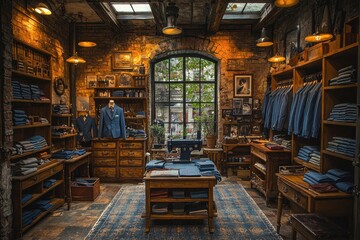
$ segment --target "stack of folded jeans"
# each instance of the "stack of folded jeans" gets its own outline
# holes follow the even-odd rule
[[[287,139],[288,137],[289,139],[289,136],[282,134],[278,134],[273,136],[273,140],[271,141],[275,142],[275,143],[280,145],[287,149],[291,149],[292,145],[292,141]]]
[[[210,171],[215,170],[215,164],[210,160],[200,160],[196,162],[195,165],[198,166],[199,170],[202,171]]]
[[[39,165],[39,163],[38,159],[34,157],[31,157],[29,158],[17,161],[16,163],[11,163],[11,170],[13,175],[27,175],[31,173],[36,172]]]
[[[190,198],[208,198],[208,190],[206,189],[192,189],[188,192],[190,193]]]
[[[146,132],[142,129],[127,128],[126,131],[127,137],[142,138],[146,138]]]
[[[41,92],[38,85],[35,85],[31,84],[30,87],[31,91],[32,99],[36,100],[40,100],[41,94]]]
[[[153,160],[149,161],[146,165],[146,170],[148,171],[154,169],[163,169],[165,164],[165,161],[161,160]]]
[[[136,132],[135,136],[133,137],[138,138],[146,138],[146,134],[144,130],[140,129],[139,128]]]
[[[333,179],[328,177],[326,174],[322,174],[317,172],[312,171],[308,171],[310,172],[305,173],[303,180],[311,185],[317,184],[320,183],[334,183]]]
[[[32,223],[32,221],[36,218],[38,218],[36,217],[42,213],[43,212],[39,209],[29,209],[31,210],[27,210],[23,211],[22,218],[22,227],[24,227]]]
[[[310,158],[309,163],[315,164],[315,165],[319,166],[320,164],[320,151],[314,151],[310,154]]]
[[[55,114],[66,114],[70,113],[69,107],[67,105],[61,104],[54,104],[52,107],[54,115]]]
[[[115,90],[117,91],[113,91],[112,94],[113,97],[123,97],[124,95],[124,91],[122,90]]]
[[[201,175],[199,168],[193,167],[191,168],[183,168],[179,170],[179,176],[182,177],[200,177]]]
[[[26,125],[28,121],[27,115],[26,114],[24,110],[14,109],[13,112],[13,125],[15,126]]]
[[[347,138],[343,137],[333,137],[332,141],[329,141],[328,143],[328,147],[325,149],[327,150],[335,152],[349,156],[353,157],[355,156],[356,144],[356,139]]]
[[[338,70],[338,76],[333,78],[329,80],[329,85],[337,85],[355,83],[356,81],[356,68],[353,68],[355,67],[351,65],[349,66],[348,66]]]
[[[55,184],[56,180],[57,179],[48,179],[43,182],[43,186],[44,188],[48,188]]]
[[[145,115],[146,115],[144,111],[140,111],[136,113],[136,117],[145,117]]]
[[[340,190],[344,192],[351,193],[353,189],[354,186],[353,181],[353,174],[350,172],[339,169],[330,169],[326,174],[329,178],[333,179],[334,183],[335,181],[335,186]]]
[[[17,99],[21,99],[23,98],[21,93],[21,89],[20,82],[15,80],[13,80],[12,83],[13,98]]]
[[[73,150],[73,155],[83,155],[87,152],[86,151],[85,149],[76,149],[78,150]]]
[[[39,122],[40,120],[41,124],[48,124],[49,123],[48,119],[47,119],[43,117],[39,117]]]
[[[26,194],[22,194],[21,204],[22,203],[23,204],[27,202],[31,199],[32,199],[33,195],[34,194],[28,193],[24,193]]]
[[[357,107],[355,103],[340,103],[342,104],[338,104],[333,107],[329,117],[328,120],[333,121],[340,121],[351,122],[355,122],[357,118]]]
[[[31,89],[29,84],[20,84],[21,88],[21,94],[23,98],[23,99],[30,100],[32,99],[31,93]]]
[[[39,135],[35,135],[27,139],[29,141],[34,145],[34,149],[37,150],[38,150],[47,146],[48,146],[47,142],[46,142],[45,138]]]
[[[36,208],[41,210],[42,211],[47,211],[53,207],[54,206],[50,203],[50,199],[42,199],[35,202],[35,204]]]
[[[73,156],[73,151],[71,150],[60,150],[52,154],[52,158],[59,159],[71,159]]]
[[[298,158],[304,161],[309,162],[310,158],[311,158],[311,154],[315,151],[319,152],[320,151],[320,147],[318,146],[305,146],[301,148],[300,149],[298,153]]]

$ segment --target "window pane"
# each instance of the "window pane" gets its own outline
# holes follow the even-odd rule
[[[169,122],[169,107],[168,103],[156,103],[155,106],[155,119],[162,120],[164,122]]]
[[[155,79],[153,79],[157,82],[162,81],[168,81],[169,75],[169,59],[165,59],[167,60],[164,60],[155,64],[155,71],[154,75]]]
[[[214,102],[215,100],[215,84],[202,84],[201,87],[201,101],[204,102]]]
[[[204,114],[211,115],[215,114],[215,105],[210,103],[205,103],[201,104],[201,114]]]
[[[264,3],[248,3],[245,8],[244,11],[244,13],[248,13],[252,12],[253,13],[260,12],[264,6],[266,4]]]
[[[169,138],[170,134],[170,124],[166,123],[164,124],[165,132],[165,143],[167,143],[167,139]]]
[[[112,5],[114,8],[116,12],[123,13],[133,13],[133,9],[131,8],[130,4],[126,3],[112,3]]]
[[[215,63],[212,62],[204,59],[202,59],[201,62],[201,73],[202,81],[215,81]]]
[[[189,102],[198,102],[200,99],[200,88],[199,84],[193,84],[188,83],[186,86],[186,101]]]
[[[155,101],[158,102],[169,102],[169,84],[166,83],[166,84],[159,83],[155,85]]]
[[[181,124],[172,123],[171,126],[170,130],[170,134],[172,139],[182,139],[183,137],[183,125]]]
[[[182,102],[183,100],[183,84],[181,83],[174,83],[170,84],[170,101],[173,102]]]
[[[181,123],[183,122],[183,104],[181,103],[177,103],[171,106],[170,107],[171,118],[170,122]]]
[[[194,57],[187,57],[186,59],[185,57],[186,63],[186,81],[199,81],[200,79],[200,58]]]
[[[181,57],[179,58],[171,58],[170,61],[170,81],[183,81],[183,58]]]
[[[151,12],[151,9],[149,4],[147,3],[140,3],[142,4],[136,3],[132,3],[134,4],[131,4],[135,12],[135,13],[144,12]]]
[[[245,5],[245,3],[228,3],[226,11],[226,13],[238,13],[242,11]]]
[[[197,139],[197,129],[195,128],[195,124],[193,123],[188,123],[190,124],[186,124],[186,139]]]

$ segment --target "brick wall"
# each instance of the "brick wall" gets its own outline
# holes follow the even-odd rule
[[[133,56],[133,61],[135,66],[140,64],[142,58],[146,58],[145,65],[148,74],[151,60],[159,55],[170,54],[176,52],[196,52],[211,56],[219,61],[219,65],[218,86],[219,98],[218,102],[219,114],[222,108],[232,108],[233,88],[233,75],[244,73],[253,75],[253,98],[257,98],[262,99],[266,86],[266,76],[270,65],[267,63],[268,49],[257,48],[255,44],[256,38],[250,31],[228,32],[220,32],[212,37],[190,36],[169,37],[161,36],[129,34],[120,36],[113,33],[108,29],[100,27],[92,27],[91,32],[96,32],[96,40],[89,33],[82,31],[78,28],[77,35],[78,39],[87,39],[96,41],[98,45],[94,48],[90,49],[79,49],[79,55],[85,58],[87,61],[86,65],[79,66],[77,80],[77,96],[89,97],[91,114],[95,115],[95,108],[93,99],[94,95],[94,91],[86,88],[85,76],[89,73],[98,75],[115,74],[119,73],[111,70],[111,56],[114,51],[131,51]],[[243,58],[245,61],[246,71],[227,71],[226,66],[228,58]],[[222,124],[219,124],[219,138],[222,139]],[[220,114],[218,120],[222,120]]]

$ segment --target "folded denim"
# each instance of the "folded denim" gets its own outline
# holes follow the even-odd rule
[[[354,184],[351,182],[339,182],[334,185],[340,190],[347,193],[351,193],[352,192],[354,188]]]
[[[348,70],[355,69],[353,66],[354,65],[350,65],[348,66],[347,66],[338,70],[338,73],[340,73]]]
[[[325,175],[325,174],[318,173],[313,171],[306,172],[304,176],[306,176],[311,179],[319,183],[324,182],[333,182],[333,180]]]
[[[22,195],[21,203],[23,204],[29,201],[33,196],[33,194],[29,193],[25,194]]]
[[[345,177],[352,176],[352,173],[351,172],[340,169],[330,169],[326,172],[328,173],[335,176],[340,177]]]
[[[311,185],[318,184],[318,182],[313,179],[308,177],[309,176],[304,176],[303,181],[304,181],[310,184]]]

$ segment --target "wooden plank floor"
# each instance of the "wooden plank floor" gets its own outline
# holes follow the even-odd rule
[[[101,183],[101,195],[93,202],[73,202],[70,211],[67,210],[67,204],[42,220],[30,230],[24,234],[23,239],[31,240],[38,239],[47,239],[64,239],[68,240],[72,239],[76,240],[83,239],[91,229],[103,211],[118,191],[125,184],[105,183]],[[271,202],[269,207],[266,205],[264,197],[256,189],[251,189],[249,181],[242,181],[235,177],[229,177],[227,178],[223,178],[223,181],[237,181],[242,184],[251,197],[252,197],[274,226],[276,229],[276,218],[277,206],[276,201]],[[285,239],[291,239],[291,228],[288,220],[289,218],[289,207],[284,207],[284,213],[282,219],[281,236]]]

